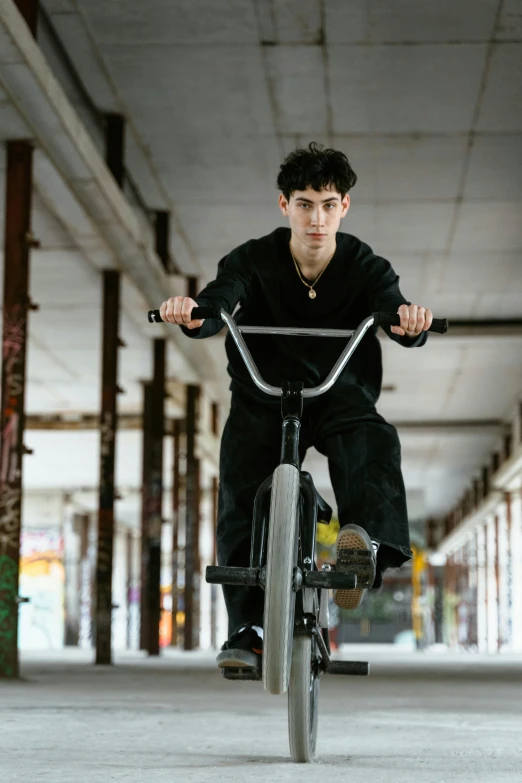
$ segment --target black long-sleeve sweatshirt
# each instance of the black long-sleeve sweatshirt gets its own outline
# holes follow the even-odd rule
[[[400,291],[399,278],[388,261],[374,254],[370,247],[351,234],[337,233],[335,255],[314,288],[317,294],[315,299],[309,298],[309,290],[299,278],[290,253],[290,229],[278,228],[269,235],[246,243],[233,250],[219,262],[217,277],[204,288],[195,299],[200,306],[221,307],[231,314],[239,302],[241,307],[234,316],[238,324],[264,326],[352,329],[357,327],[364,318],[376,311],[396,312],[401,304],[409,304]],[[346,344],[347,339],[246,335],[247,343],[263,379],[279,387],[283,379],[304,382],[305,387],[318,385],[328,375]],[[382,378],[382,361],[379,340],[374,329],[367,332],[336,384],[336,389],[358,386],[373,404],[379,397]],[[267,399],[254,385],[231,337],[227,334],[226,343],[232,391],[236,390]],[[207,319],[201,328],[192,330],[181,327],[186,335],[197,339],[211,336],[223,329],[223,322]],[[406,347],[422,346],[426,341],[427,332],[413,339],[396,335],[386,328],[390,338]]]

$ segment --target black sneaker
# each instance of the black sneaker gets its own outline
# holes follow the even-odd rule
[[[261,664],[261,660],[263,647],[263,641],[256,631],[252,628],[252,624],[248,624],[232,635],[223,645],[216,659],[219,668],[259,668]]]

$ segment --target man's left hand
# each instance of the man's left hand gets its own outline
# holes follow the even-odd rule
[[[400,317],[400,326],[392,326],[391,331],[396,334],[402,336],[407,336],[411,338],[419,336],[423,331],[427,331],[432,324],[433,316],[431,310],[414,304],[408,305],[404,304],[399,308],[398,313]]]

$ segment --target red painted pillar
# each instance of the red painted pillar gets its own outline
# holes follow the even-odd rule
[[[112,663],[111,639],[112,635],[112,586],[114,531],[114,499],[115,451],[117,424],[117,366],[119,339],[120,275],[118,271],[110,269],[103,272],[102,379],[100,425],[100,473],[95,600],[95,615],[96,663],[103,665]],[[121,115],[109,114],[106,118],[106,163],[118,185],[123,187],[124,171],[124,120]]]
[[[184,650],[191,650],[199,647],[199,513],[200,491],[200,468],[199,461],[196,456],[196,441],[199,397],[200,391],[198,386],[188,385],[187,390],[187,399],[186,422],[187,429],[186,508],[185,557],[185,611]]]
[[[21,526],[22,466],[24,424],[25,412],[24,407],[26,364],[27,314],[29,307],[29,261],[33,147],[26,141],[7,143],[6,201],[5,220],[2,379],[0,429],[1,437],[0,460],[0,678],[17,678],[19,673],[17,637],[18,633],[18,618],[19,558]]]
[[[172,551],[172,615],[171,646],[176,647],[178,644],[177,621],[178,605],[178,583],[179,539],[180,503],[181,487],[181,472],[180,468],[181,458],[181,444],[182,432],[184,421],[176,418],[173,422],[173,479],[172,502],[173,524]]]
[[[159,655],[159,629],[161,609],[160,579],[161,573],[161,544],[163,481],[163,448],[164,426],[165,364],[166,348],[164,339],[155,339],[154,344],[154,376],[152,382],[145,384],[144,418],[143,425],[144,437],[143,458],[142,517],[142,558],[140,647],[148,651],[149,655]]]
[[[116,400],[117,396],[117,369],[120,274],[113,270],[106,270],[103,274],[103,325],[102,348],[102,382],[100,432],[100,473],[98,523],[98,538],[96,572],[95,624],[96,644],[96,664],[108,664],[112,663],[111,640],[112,618],[112,583],[114,527],[114,499],[115,443],[117,424]]]

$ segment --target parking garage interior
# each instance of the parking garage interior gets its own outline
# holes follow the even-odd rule
[[[332,656],[370,661],[370,678],[323,678],[316,772],[354,781],[518,781],[522,643],[522,5],[519,0],[236,0],[126,0],[0,0],[0,214],[3,330],[0,474],[0,757],[5,781],[119,780],[144,781],[292,780],[300,773],[288,755],[285,698],[266,695],[258,682],[226,682],[214,662],[227,633],[227,614],[220,587],[206,582],[205,569],[215,564],[220,440],[231,403],[223,332],[205,341],[188,340],[176,326],[150,323],[146,314],[172,296],[194,296],[215,278],[218,261],[239,245],[286,224],[277,206],[276,175],[286,154],[313,141],[345,152],[359,177],[342,230],[360,237],[394,265],[404,294],[450,322],[446,335],[432,334],[422,351],[403,351],[379,331],[385,377],[377,409],[400,433],[413,557],[353,612],[330,605]],[[311,448],[303,465],[335,512],[331,525],[317,527],[317,562],[332,562],[339,523],[326,458]]]

